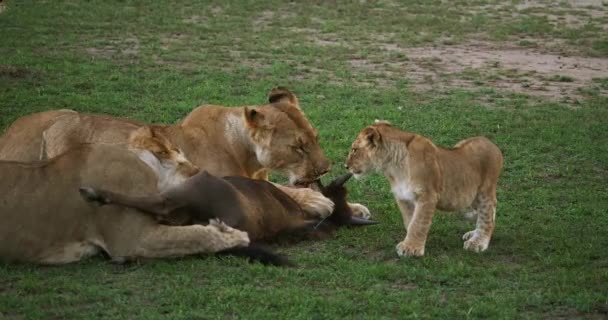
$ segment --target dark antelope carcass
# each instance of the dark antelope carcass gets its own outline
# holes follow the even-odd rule
[[[238,176],[229,176],[220,178],[203,171],[193,176],[183,183],[160,193],[142,196],[132,196],[101,189],[87,187],[79,189],[86,200],[106,204],[130,207],[152,215],[162,224],[177,225],[207,224],[210,219],[219,219],[230,226],[247,232],[251,240],[272,240],[280,235],[303,234],[315,231],[318,226],[330,224],[332,229],[346,225],[369,225],[377,222],[354,217],[346,201],[347,191],[343,184],[350,178],[351,174],[344,175],[334,180],[326,187],[322,187],[321,182],[317,182],[321,187],[322,193],[333,201],[335,205],[334,210],[330,216],[323,220],[311,219],[293,199],[269,182]]]

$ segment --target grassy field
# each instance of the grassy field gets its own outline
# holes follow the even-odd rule
[[[202,103],[232,105],[263,104],[268,90],[277,84],[289,87],[299,95],[303,108],[319,131],[323,147],[334,164],[333,176],[342,172],[343,161],[357,132],[375,119],[385,119],[406,130],[422,134],[447,147],[468,136],[486,135],[498,144],[505,155],[505,168],[499,184],[497,226],[489,251],[479,255],[462,250],[462,234],[474,228],[474,223],[450,214],[436,214],[422,259],[398,259],[394,247],[404,236],[402,221],[384,178],[377,176],[349,183],[351,200],[367,204],[381,224],[370,228],[340,230],[332,239],[274,247],[298,264],[293,268],[265,267],[234,258],[195,257],[115,266],[100,258],[62,267],[0,265],[0,319],[92,318],[179,319],[248,318],[256,319],[395,318],[588,318],[606,319],[608,308],[608,4],[596,1],[237,1],[49,1],[8,0],[0,17],[0,131],[17,118],[31,112],[63,108],[125,116],[157,123],[173,123]]]

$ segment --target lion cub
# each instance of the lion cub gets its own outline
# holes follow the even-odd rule
[[[423,256],[425,249],[425,244],[435,210],[454,211],[471,207],[477,212],[477,224],[475,230],[465,233],[463,237],[465,249],[480,252],[487,249],[495,226],[496,198],[496,189],[503,162],[502,154],[498,147],[485,137],[475,137],[461,141],[451,149],[439,148],[428,139],[420,135],[402,131],[383,121],[377,121],[374,125],[365,128],[358,135],[346,160],[346,168],[358,178],[369,171],[377,171],[383,173],[389,181],[395,198],[402,215],[407,234],[404,240],[397,245],[397,253],[401,256]]]

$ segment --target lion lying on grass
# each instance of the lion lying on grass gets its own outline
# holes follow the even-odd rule
[[[503,162],[502,154],[498,147],[485,137],[475,137],[458,142],[451,150],[438,147],[425,137],[397,129],[386,122],[378,122],[362,130],[354,142],[346,161],[346,167],[357,177],[372,171],[381,172],[389,181],[396,201],[402,215],[407,234],[404,240],[397,245],[397,253],[401,256],[423,256],[425,251],[425,244],[435,210],[453,211],[471,207],[477,212],[477,225],[475,230],[465,233],[463,237],[465,249],[479,252],[487,250],[495,225],[496,201],[496,189]]]
[[[206,226],[169,226],[158,224],[155,219],[129,208],[109,206],[98,207],[84,201],[77,190],[82,185],[94,185],[123,192],[136,190],[145,194],[154,192],[182,182],[198,171],[179,151],[168,144],[166,140],[148,128],[143,127],[133,131],[127,145],[87,144],[78,146],[50,160],[31,163],[0,161],[0,253],[0,260],[28,262],[47,264],[63,264],[78,261],[102,251],[115,260],[146,258],[174,257],[200,253],[217,252],[225,249],[249,245],[248,234],[215,221]]]

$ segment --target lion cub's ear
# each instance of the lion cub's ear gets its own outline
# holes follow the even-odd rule
[[[367,127],[362,132],[366,138],[367,141],[369,145],[373,147],[377,147],[381,142],[382,138],[379,131],[376,128],[372,127]]]
[[[299,108],[299,102],[295,94],[288,89],[284,87],[278,87],[272,88],[268,95],[268,100],[270,104],[281,102],[285,102],[289,103],[298,108]]]

